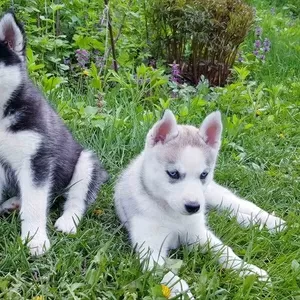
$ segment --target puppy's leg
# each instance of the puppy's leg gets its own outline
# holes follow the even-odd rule
[[[88,205],[94,202],[96,198],[101,184],[107,180],[108,176],[105,170],[101,167],[99,162],[93,153],[85,150],[83,150],[80,155],[75,168],[72,179],[69,186],[62,216],[57,219],[55,226],[57,230],[66,233],[76,233],[76,228]]]
[[[246,263],[239,257],[235,254],[231,248],[225,245],[205,226],[201,228],[200,227],[198,235],[194,234],[190,235],[195,237],[195,240],[191,239],[190,242],[192,244],[198,243],[203,246],[205,251],[210,250],[218,256],[219,263],[226,269],[230,269],[235,270],[239,272],[240,276],[245,276],[253,274],[257,275],[260,281],[268,281],[269,279],[267,272],[261,269],[254,265]]]
[[[130,236],[132,244],[135,248],[139,255],[140,260],[143,265],[145,270],[152,270],[156,265],[163,266],[169,250],[170,246],[170,242],[173,236],[169,230],[150,220],[139,216],[135,216],[130,220],[129,227]]]
[[[0,166],[0,204],[2,204],[3,200],[3,193],[5,184],[5,180],[6,176],[5,177],[5,172],[2,166]]]
[[[178,242],[178,237],[168,229],[148,219],[140,217],[134,217],[130,223],[129,228],[132,245],[136,247],[136,251],[138,252],[141,263],[143,266],[144,270],[152,270],[156,265],[163,267],[168,254],[168,250],[177,246]],[[171,298],[183,294],[188,295],[189,299],[195,299],[189,290],[190,289],[187,283],[172,272],[170,270],[162,279],[161,283],[169,287],[171,291]]]
[[[20,186],[21,198],[21,208],[20,212],[21,218],[21,237],[24,242],[28,241],[28,246],[32,255],[42,255],[51,246],[46,232],[47,210],[49,191],[49,181],[47,181],[36,183],[33,178],[31,168],[27,166],[22,168],[19,173],[18,176]]]
[[[3,202],[0,206],[0,215],[3,214],[9,213],[15,210],[16,210],[20,209],[21,205],[21,201],[20,201],[19,197],[13,197]]]
[[[207,188],[205,194],[206,200],[208,205],[214,207],[221,209],[229,209],[231,216],[236,216],[237,220],[240,224],[244,226],[248,226],[252,224],[257,224],[261,226],[261,227],[266,226],[270,231],[283,230],[285,227],[285,221],[268,213],[257,206],[251,202],[240,198],[227,189],[212,181]]]

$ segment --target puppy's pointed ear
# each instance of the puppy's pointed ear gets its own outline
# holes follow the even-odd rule
[[[200,130],[200,134],[203,139],[207,145],[214,149],[218,151],[220,147],[221,143],[222,125],[221,115],[219,111],[215,111],[207,116],[202,123],[199,130]]]
[[[175,116],[174,115],[170,110],[166,110],[161,120],[156,123],[149,132],[147,136],[147,145],[153,146],[159,143],[163,143],[162,144],[166,143],[177,136],[178,134],[178,128]]]
[[[1,18],[0,23],[0,40],[6,43],[8,47],[18,54],[20,56],[24,56],[25,44],[25,39],[24,30],[22,26],[17,20],[14,14],[10,12],[8,13],[7,13]]]

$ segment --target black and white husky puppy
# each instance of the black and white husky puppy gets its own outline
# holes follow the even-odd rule
[[[91,152],[82,148],[74,139],[59,117],[28,78],[26,67],[25,46],[25,38],[23,29],[12,13],[7,13],[0,19],[0,187],[1,191],[0,205],[0,213],[20,206],[21,223],[21,238],[27,242],[32,255],[42,255],[50,246],[46,229],[47,211],[51,198],[63,192],[66,197],[63,214],[55,223],[56,230],[68,233],[75,233],[77,224],[82,217],[88,205],[95,200],[101,184],[107,180],[108,176],[95,155]],[[15,197],[5,201],[2,200],[3,192],[8,189],[15,192]]]

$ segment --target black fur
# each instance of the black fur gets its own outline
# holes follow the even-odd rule
[[[109,176],[104,168],[99,164],[96,162],[98,161],[96,156],[94,155],[93,159],[94,161],[94,165],[91,182],[90,183],[88,189],[88,193],[86,198],[87,204],[88,206],[90,203],[91,199],[93,199],[96,197],[95,192],[97,190],[97,186],[101,184],[106,182],[109,180]]]
[[[12,51],[9,50],[6,44],[2,41],[0,43],[0,62],[4,63],[6,66],[15,65],[20,63],[20,59],[19,56]]]
[[[7,198],[9,198],[15,196],[19,196],[20,193],[17,179],[16,175],[14,171],[7,162],[2,159],[0,161],[0,165],[3,169],[5,173],[5,181],[7,184],[3,192],[1,193],[5,192],[7,194]]]

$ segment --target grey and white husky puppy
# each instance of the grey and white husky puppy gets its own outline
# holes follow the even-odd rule
[[[47,211],[52,198],[59,194],[64,193],[66,197],[63,214],[55,223],[57,230],[67,233],[76,233],[76,226],[83,215],[88,205],[95,200],[101,184],[106,180],[108,176],[95,155],[91,152],[82,148],[74,139],[59,117],[28,78],[26,67],[25,44],[25,38],[23,28],[12,13],[7,13],[0,19],[0,197],[0,213],[18,207],[20,208],[21,222],[21,235],[23,240],[28,242],[31,254],[41,255],[51,246],[46,231]],[[11,191],[14,197],[4,202],[2,198],[5,190]]]
[[[129,232],[132,245],[136,247],[142,262],[147,258],[147,267],[152,269],[155,264],[164,265],[169,249],[177,248],[180,244],[204,246],[204,250],[209,248],[218,255],[218,259],[222,267],[238,271],[241,275],[256,274],[260,280],[268,280],[268,273],[254,265],[245,262],[235,254],[231,248],[222,244],[222,243],[207,226],[205,214],[207,206],[216,207],[229,210],[232,216],[236,216],[238,222],[243,225],[258,224],[266,227],[272,231],[276,228],[282,229],[285,222],[281,219],[269,214],[252,203],[237,196],[225,188],[213,181],[214,170],[221,141],[222,124],[220,112],[214,112],[207,116],[199,128],[185,125],[178,125],[174,115],[170,110],[166,110],[161,120],[157,122],[149,132],[146,139],[145,149],[125,170],[118,179],[115,190],[115,205],[118,216]],[[186,282],[169,271],[161,281],[171,288],[172,296],[187,291],[190,298],[194,299]]]

